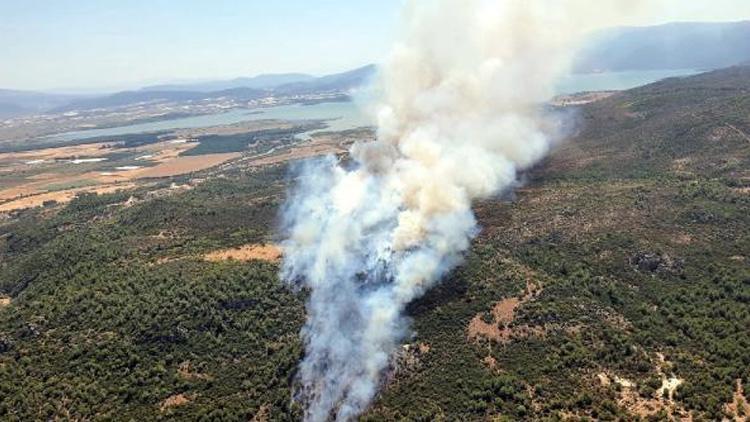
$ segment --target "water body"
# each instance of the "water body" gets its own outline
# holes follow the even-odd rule
[[[693,75],[700,73],[702,71],[683,69],[673,70],[637,71],[615,72],[609,72],[586,74],[576,74],[568,76],[562,79],[556,88],[559,95],[590,91],[626,90],[651,83],[671,77],[681,77]]]
[[[223,113],[165,120],[108,128],[73,131],[47,136],[43,139],[50,141],[70,141],[90,138],[164,131],[179,129],[201,128],[213,126],[228,125],[246,121],[269,120],[326,120],[328,126],[325,131],[339,131],[372,125],[369,119],[351,102],[331,102],[312,105],[302,105],[296,104],[251,110],[245,109],[238,109]]]
[[[45,140],[58,141],[68,141],[98,137],[205,127],[234,124],[239,122],[271,119],[286,120],[326,120],[328,127],[323,131],[340,131],[373,125],[371,119],[352,102],[334,102],[311,105],[288,105],[254,110],[240,109],[224,113],[158,121],[110,128],[74,131],[46,136]],[[610,72],[590,74],[579,74],[566,77],[558,85],[557,94],[569,94],[586,91],[622,90],[636,87],[670,77],[694,75],[700,72],[693,70],[662,70],[654,71]],[[301,135],[305,137],[322,130],[314,130]]]

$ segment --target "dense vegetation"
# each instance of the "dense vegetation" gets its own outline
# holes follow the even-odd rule
[[[585,418],[604,420],[660,419],[690,411],[696,419],[722,419],[738,378],[750,387],[750,196],[750,69],[737,68],[686,79],[670,80],[613,96],[580,109],[581,133],[528,175],[529,182],[512,201],[488,200],[475,207],[483,229],[462,267],[408,309],[416,332],[397,359],[383,392],[364,420],[549,420]],[[291,403],[295,366],[303,351],[297,334],[303,320],[303,297],[280,284],[276,264],[260,262],[206,262],[201,254],[226,247],[272,241],[274,221],[284,190],[286,168],[276,167],[259,171],[229,170],[186,191],[172,191],[169,183],[147,190],[99,196],[85,194],[66,206],[25,211],[0,222],[0,294],[10,295],[12,303],[0,309],[0,420],[76,419],[297,420],[301,410]],[[522,298],[512,322],[501,324],[512,332],[506,340],[468,334],[470,323],[477,318],[492,324],[494,304],[511,297]],[[656,398],[663,376],[683,379],[672,401]],[[634,387],[600,380],[601,374],[633,381]],[[644,412],[632,404],[651,400],[654,412]]]
[[[219,248],[267,241],[278,203],[269,194],[278,193],[283,169],[232,179],[215,179],[179,196],[163,194],[159,191],[80,196],[63,210],[38,210],[25,213],[1,228],[3,260],[0,270],[0,291],[13,296],[13,304],[0,311],[0,420],[17,420],[105,418],[147,420],[160,416],[247,419],[263,407],[292,416],[290,380],[302,349],[297,334],[304,316],[300,297],[278,283],[275,264],[259,262],[205,262],[199,254]],[[161,409],[168,398],[182,395],[191,405]]]
[[[582,132],[530,175],[530,183],[511,204],[489,201],[476,207],[484,228],[464,266],[438,288],[412,306],[418,342],[430,344],[430,352],[424,355],[419,370],[384,393],[368,419],[481,419],[502,414],[510,420],[581,417],[608,420],[633,418],[637,413],[618,384],[603,385],[596,375],[604,373],[634,381],[640,402],[651,399],[662,384],[660,372],[684,380],[675,393],[675,405],[661,401],[649,417],[663,419],[684,409],[703,419],[722,419],[738,379],[750,384],[750,212],[750,138],[750,68],[737,68],[686,79],[674,79],[612,97],[581,109]],[[529,280],[545,289],[517,310],[511,341],[467,340],[467,326],[476,315],[489,312],[497,300],[521,295]]]
[[[206,135],[198,137],[199,145],[182,153],[183,156],[192,156],[219,153],[241,152],[246,151],[248,147],[262,145],[271,142],[286,144],[294,141],[294,136],[321,125],[314,124],[303,125],[287,129],[269,129],[229,135]]]

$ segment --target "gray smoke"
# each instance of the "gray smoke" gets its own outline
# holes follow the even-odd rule
[[[607,15],[591,10],[604,7],[586,0],[438,0],[407,2],[404,17],[405,31],[382,69],[377,110],[378,136],[375,142],[355,145],[350,151],[353,163],[345,167],[333,157],[303,164],[283,214],[285,230],[283,280],[309,290],[308,319],[302,333],[307,350],[298,372],[308,421],[351,420],[365,410],[375,396],[389,358],[408,331],[403,309],[459,264],[478,228],[470,206],[473,200],[498,194],[514,186],[518,172],[538,162],[550,150],[549,124],[539,106],[551,97],[557,78],[568,68],[574,44],[585,30],[591,29],[580,16],[605,22]],[[627,2],[610,1],[606,13],[618,12],[612,7]]]

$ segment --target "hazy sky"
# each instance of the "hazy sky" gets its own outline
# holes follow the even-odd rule
[[[0,0],[0,88],[27,89],[118,89],[142,84],[189,79],[228,78],[275,72],[304,72],[319,74],[344,70],[379,60],[387,51],[396,26],[401,0]],[[674,4],[638,24],[648,24],[679,20],[735,20],[750,19],[750,0],[667,0]]]

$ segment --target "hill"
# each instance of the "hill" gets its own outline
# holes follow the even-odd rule
[[[737,387],[750,384],[750,214],[750,68],[738,67],[686,78],[672,79],[620,93],[578,109],[579,132],[527,175],[527,183],[514,197],[486,200],[475,207],[482,229],[463,265],[409,309],[415,333],[396,356],[381,393],[364,420],[557,420],[581,418],[599,420],[674,419],[691,415],[696,421],[734,417],[743,403]],[[53,205],[6,216],[0,226],[0,419],[152,419],[298,420],[300,407],[291,402],[296,366],[303,352],[298,333],[304,318],[304,292],[291,292],[277,279],[278,263],[258,255],[225,261],[205,258],[265,250],[274,237],[274,220],[285,194],[286,167],[245,168],[240,164],[191,176],[204,181],[189,189],[171,189],[192,181],[186,175],[137,191],[81,196],[65,207]]]
[[[246,101],[276,95],[282,95],[289,96],[349,91],[363,85],[375,73],[375,65],[370,65],[347,72],[319,77],[299,78],[294,83],[285,83],[273,87],[258,89],[239,85],[235,87],[216,91],[197,90],[193,91],[177,90],[177,86],[169,87],[165,90],[147,89],[143,90],[122,92],[106,96],[73,101],[53,110],[57,112],[98,109],[126,106],[141,103],[151,103],[196,101],[208,99],[228,98],[240,101]],[[265,78],[260,80],[281,82],[290,78],[283,76]]]
[[[293,83],[306,82],[316,78],[310,75],[298,73],[288,73],[286,74],[264,74],[252,77],[244,77],[221,81],[213,81],[194,83],[159,85],[144,87],[142,91],[185,91],[212,92],[238,88],[263,89],[272,89],[282,85]]]
[[[42,113],[82,97],[80,96],[42,93],[38,92],[30,91],[10,90],[0,89],[0,118],[17,116],[27,114]]]
[[[53,112],[64,112],[76,110],[84,110],[101,109],[131,105],[142,103],[174,102],[183,101],[195,101],[210,97],[210,95],[205,93],[189,91],[126,91],[101,97],[90,98],[71,102],[50,111]]]
[[[481,419],[498,413],[512,420],[579,417],[597,420],[676,419],[692,414],[695,419],[719,420],[732,415],[727,404],[734,402],[737,383],[747,385],[750,380],[749,332],[743,328],[750,324],[750,218],[744,210],[750,205],[750,68],[742,67],[686,78],[672,79],[619,94],[583,107],[579,113],[580,132],[530,174],[528,183],[512,202],[488,201],[476,207],[483,230],[463,268],[411,308],[417,334],[414,343],[428,345],[430,351],[384,394],[372,415],[415,418]],[[420,409],[406,410],[418,402]]]
[[[11,103],[0,103],[0,118],[8,118],[26,114],[31,114],[34,112],[33,109],[26,108],[17,104]]]
[[[213,81],[191,84],[153,85],[139,90],[118,92],[113,94],[96,96],[82,96],[60,95],[22,91],[0,90],[0,118],[20,116],[26,114],[51,112],[56,113],[128,106],[143,103],[183,102],[210,99],[227,98],[239,101],[247,101],[274,95],[285,95],[289,96],[337,92],[346,92],[361,86],[372,77],[375,71],[375,65],[369,65],[350,71],[318,77],[297,73],[260,75],[249,78],[241,78],[225,81]]]
[[[666,69],[693,69],[706,70],[722,68],[743,63],[750,60],[750,21],[728,23],[672,23],[658,26],[644,27],[631,27],[608,29],[592,35],[580,53],[575,67],[577,72],[584,73],[602,71],[657,70]]]
[[[358,88],[366,84],[375,74],[377,70],[376,65],[368,65],[353,70],[341,73],[324,76],[309,81],[287,84],[277,87],[274,91],[278,93],[290,95],[296,95],[323,92],[340,91],[347,91]]]
[[[212,93],[242,88],[264,90],[275,93],[294,95],[334,91],[344,91],[360,87],[368,81],[374,74],[376,70],[376,65],[368,65],[345,72],[317,77],[305,74],[294,73],[288,74],[275,74],[261,75],[250,78],[238,78],[227,81],[216,81],[192,84],[159,85],[143,88],[142,91],[191,91],[207,93]]]

